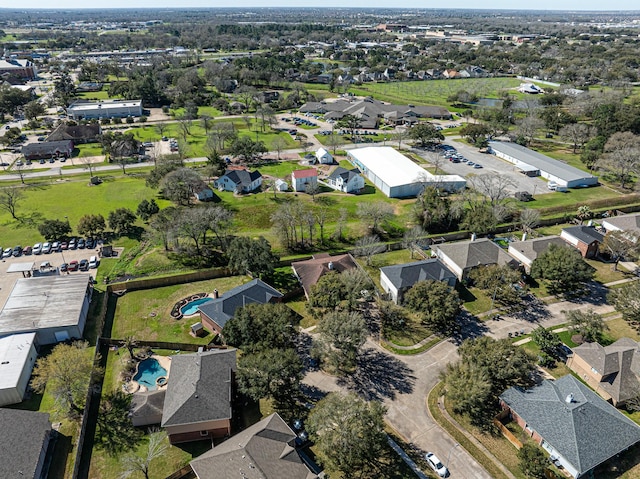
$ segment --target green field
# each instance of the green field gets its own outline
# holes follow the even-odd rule
[[[87,100],[106,100],[111,98],[108,92],[108,85],[105,85],[101,91],[84,92],[77,94],[77,98]]]

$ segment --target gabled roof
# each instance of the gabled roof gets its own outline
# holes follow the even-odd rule
[[[302,178],[317,177],[317,171],[314,167],[309,169],[299,170],[295,170],[292,172],[292,176],[296,178]]]
[[[550,445],[576,468],[578,476],[587,472],[608,459],[638,442],[640,438],[640,427],[621,413],[573,376],[567,375],[555,381],[544,380],[539,386],[526,390],[514,386],[499,396],[504,402]],[[565,402],[571,394],[572,402]]]
[[[190,465],[199,479],[211,479],[230,478],[234,477],[252,479],[312,479],[318,477],[305,466],[296,450],[292,446],[296,436],[278,414],[275,413],[268,417],[230,438],[206,453],[191,461]]]
[[[22,147],[21,152],[24,156],[37,154],[38,155],[55,154],[58,152],[70,151],[73,147],[73,142],[70,140],[63,140],[61,141],[39,142],[26,144]]]
[[[564,227],[562,231],[574,237],[580,241],[586,244],[590,244],[595,241],[601,244],[604,239],[604,235],[596,230],[594,226],[577,225],[579,226],[574,226],[565,228]]]
[[[265,304],[269,302],[274,298],[279,298],[283,296],[279,291],[259,279],[255,279],[225,293],[218,298],[216,298],[198,307],[199,311],[215,322],[222,329],[228,320],[232,318],[237,308],[253,303]]]
[[[321,147],[321,148],[318,149],[315,156],[319,159],[327,155],[332,158],[332,155],[325,149]]]
[[[249,187],[252,182],[262,177],[261,173],[257,170],[251,172],[245,169],[237,170],[226,170],[224,176],[228,177],[234,184]]]
[[[637,342],[629,338],[622,338],[612,344],[604,347],[598,343],[585,343],[573,349],[574,355],[579,356],[593,369],[603,377],[599,387],[606,391],[616,402],[623,402],[637,395],[640,390],[640,381],[637,376],[640,371],[640,349]]]
[[[486,238],[469,241],[459,242],[434,246],[434,249],[437,249],[449,258],[458,266],[463,269],[471,268],[475,266],[496,264],[500,265],[509,264],[516,264],[517,262],[501,248],[492,241]]]
[[[191,424],[224,419],[230,419],[232,415],[231,401],[233,373],[236,369],[236,349],[227,349],[172,356],[171,368],[165,397],[161,427]]]
[[[607,218],[602,221],[603,225],[609,225],[609,229],[612,225],[615,229],[622,230],[640,230],[640,213],[634,213],[636,214],[631,214],[612,217]]]
[[[95,140],[101,133],[101,128],[99,124],[95,123],[96,124],[74,125],[60,124],[47,138],[47,142],[69,140],[80,141]]]
[[[338,177],[342,178],[344,182],[348,182],[352,178],[360,175],[359,170],[355,168],[350,170],[344,168],[339,166],[329,175],[328,179],[333,180],[337,179]]]
[[[310,288],[317,283],[321,276],[332,271],[340,273],[347,270],[357,268],[357,264],[351,254],[346,254],[331,256],[326,253],[315,255],[309,260],[295,262],[291,264],[293,271],[300,280],[307,295],[310,293]]]
[[[161,389],[157,390],[133,393],[130,406],[130,417],[151,417],[159,415],[162,415],[165,401],[166,389]]]
[[[430,280],[439,281],[448,280],[456,277],[439,259],[429,259],[426,260],[380,268],[381,271],[398,290],[410,287],[420,281]]]
[[[51,424],[49,418],[49,414],[8,408],[0,408],[0,428],[2,432],[0,436],[0,478],[15,478],[20,477],[36,479],[35,476],[44,442],[51,430]]]
[[[547,250],[552,243],[563,247],[567,246],[565,241],[558,236],[547,236],[545,237],[535,238],[522,241],[517,241],[509,243],[509,250],[514,250],[524,255],[528,259],[532,261],[536,259],[541,254]]]

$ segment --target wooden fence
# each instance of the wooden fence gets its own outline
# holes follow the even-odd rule
[[[519,450],[523,445],[521,441],[517,439],[513,433],[509,429],[505,427],[501,420],[508,416],[510,412],[507,410],[503,410],[493,419],[493,423],[501,432],[506,439],[514,446]]]
[[[124,282],[112,283],[107,286],[107,290],[111,293],[116,293],[127,291],[141,290],[194,282],[230,276],[232,274],[227,267],[209,269],[190,273],[158,277],[136,279]]]

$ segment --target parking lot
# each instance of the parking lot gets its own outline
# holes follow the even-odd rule
[[[454,147],[458,153],[475,164],[480,164],[483,168],[475,169],[466,162],[454,163],[444,158],[440,165],[441,169],[450,174],[456,174],[468,178],[471,174],[475,175],[486,174],[494,174],[498,173],[509,177],[513,182],[515,186],[508,188],[511,193],[518,191],[526,191],[535,196],[542,194],[550,194],[555,192],[548,189],[546,181],[538,177],[528,177],[513,165],[491,154],[481,153],[474,147],[461,143],[449,140],[444,143]],[[425,154],[424,150],[414,150],[421,156],[429,161],[429,154]]]
[[[98,256],[99,246],[95,248],[91,249],[84,249],[68,250],[60,252],[52,252],[48,254],[32,255],[21,255],[17,257],[12,256],[1,260],[0,265],[0,308],[4,307],[6,301],[17,279],[22,278],[23,274],[18,272],[8,273],[7,271],[10,265],[16,263],[34,263],[34,267],[37,271],[43,262],[49,262],[53,268],[57,268],[63,263],[69,263],[72,261],[79,261],[83,259],[89,260],[90,256]],[[86,272],[75,271],[68,274],[91,274],[95,280],[97,269],[91,269]]]

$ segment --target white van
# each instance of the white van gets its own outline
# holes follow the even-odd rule
[[[558,184],[554,181],[549,181],[547,185],[547,188],[550,190],[556,190],[556,189],[558,186]]]
[[[91,256],[89,260],[89,268],[94,269],[98,267],[99,263],[97,256]]]

